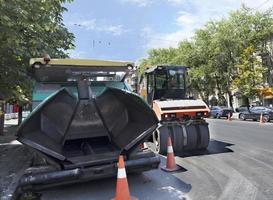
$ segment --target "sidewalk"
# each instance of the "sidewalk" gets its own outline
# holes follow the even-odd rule
[[[21,143],[17,141],[15,136],[17,128],[13,121],[9,121],[9,123],[5,125],[4,132],[4,136],[0,135],[0,192],[0,200],[8,200],[12,199],[12,194],[15,192],[17,185],[19,179],[24,172],[30,165],[32,161],[32,155]]]
[[[233,113],[232,119],[237,119],[238,121],[239,117],[239,113]]]

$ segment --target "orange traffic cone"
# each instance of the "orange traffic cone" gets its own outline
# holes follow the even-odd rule
[[[176,165],[175,161],[173,148],[172,145],[171,137],[169,135],[168,139],[167,148],[167,160],[166,167],[161,167],[161,169],[165,171],[170,172],[176,171],[181,169],[181,167],[177,165]]]
[[[264,118],[262,113],[261,112],[260,119],[260,124],[265,123]]]
[[[127,179],[126,173],[124,160],[122,155],[119,156],[118,167],[117,181],[116,190],[116,195],[114,199],[112,200],[139,200],[135,197],[130,196],[130,194]]]
[[[231,117],[231,113],[228,113],[228,118],[227,119],[228,121],[232,121]]]

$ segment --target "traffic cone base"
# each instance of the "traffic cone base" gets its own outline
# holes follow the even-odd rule
[[[131,196],[129,197],[131,198],[127,200],[135,200],[139,200],[139,199],[133,196]],[[111,200],[126,200],[128,199],[126,199],[114,198]]]
[[[172,142],[170,136],[168,137],[167,150],[167,158],[166,165],[165,167],[161,167],[161,169],[167,172],[171,172],[180,170],[181,169],[183,168],[181,167],[177,165],[176,165],[175,161],[173,148],[172,146]]]
[[[183,168],[177,165],[175,167],[170,169],[171,168],[167,168],[165,165],[165,167],[161,167],[162,170],[168,172],[172,172],[177,171],[182,169]]]
[[[228,122],[232,121],[231,114],[229,113],[227,118]]]

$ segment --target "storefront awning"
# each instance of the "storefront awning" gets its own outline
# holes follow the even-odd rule
[[[268,87],[260,89],[260,93],[263,97],[265,99],[272,99],[273,97],[273,93],[272,88]]]

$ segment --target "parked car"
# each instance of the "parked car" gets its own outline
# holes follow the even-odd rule
[[[249,107],[248,107],[245,105],[241,105],[241,106],[235,109],[235,111],[240,113],[241,112],[247,111]]]
[[[214,118],[218,118],[218,119],[222,117],[228,118],[229,113],[231,117],[233,113],[233,112],[232,108],[220,106],[214,106],[212,108],[211,107],[210,116]]]
[[[273,110],[273,107],[265,107],[272,110]]]
[[[261,114],[263,114],[264,120],[268,122],[268,121],[273,120],[273,110],[270,109],[265,107],[259,106],[250,108],[247,110],[239,113],[239,119],[243,120],[252,119],[254,121],[256,121],[260,119]]]

